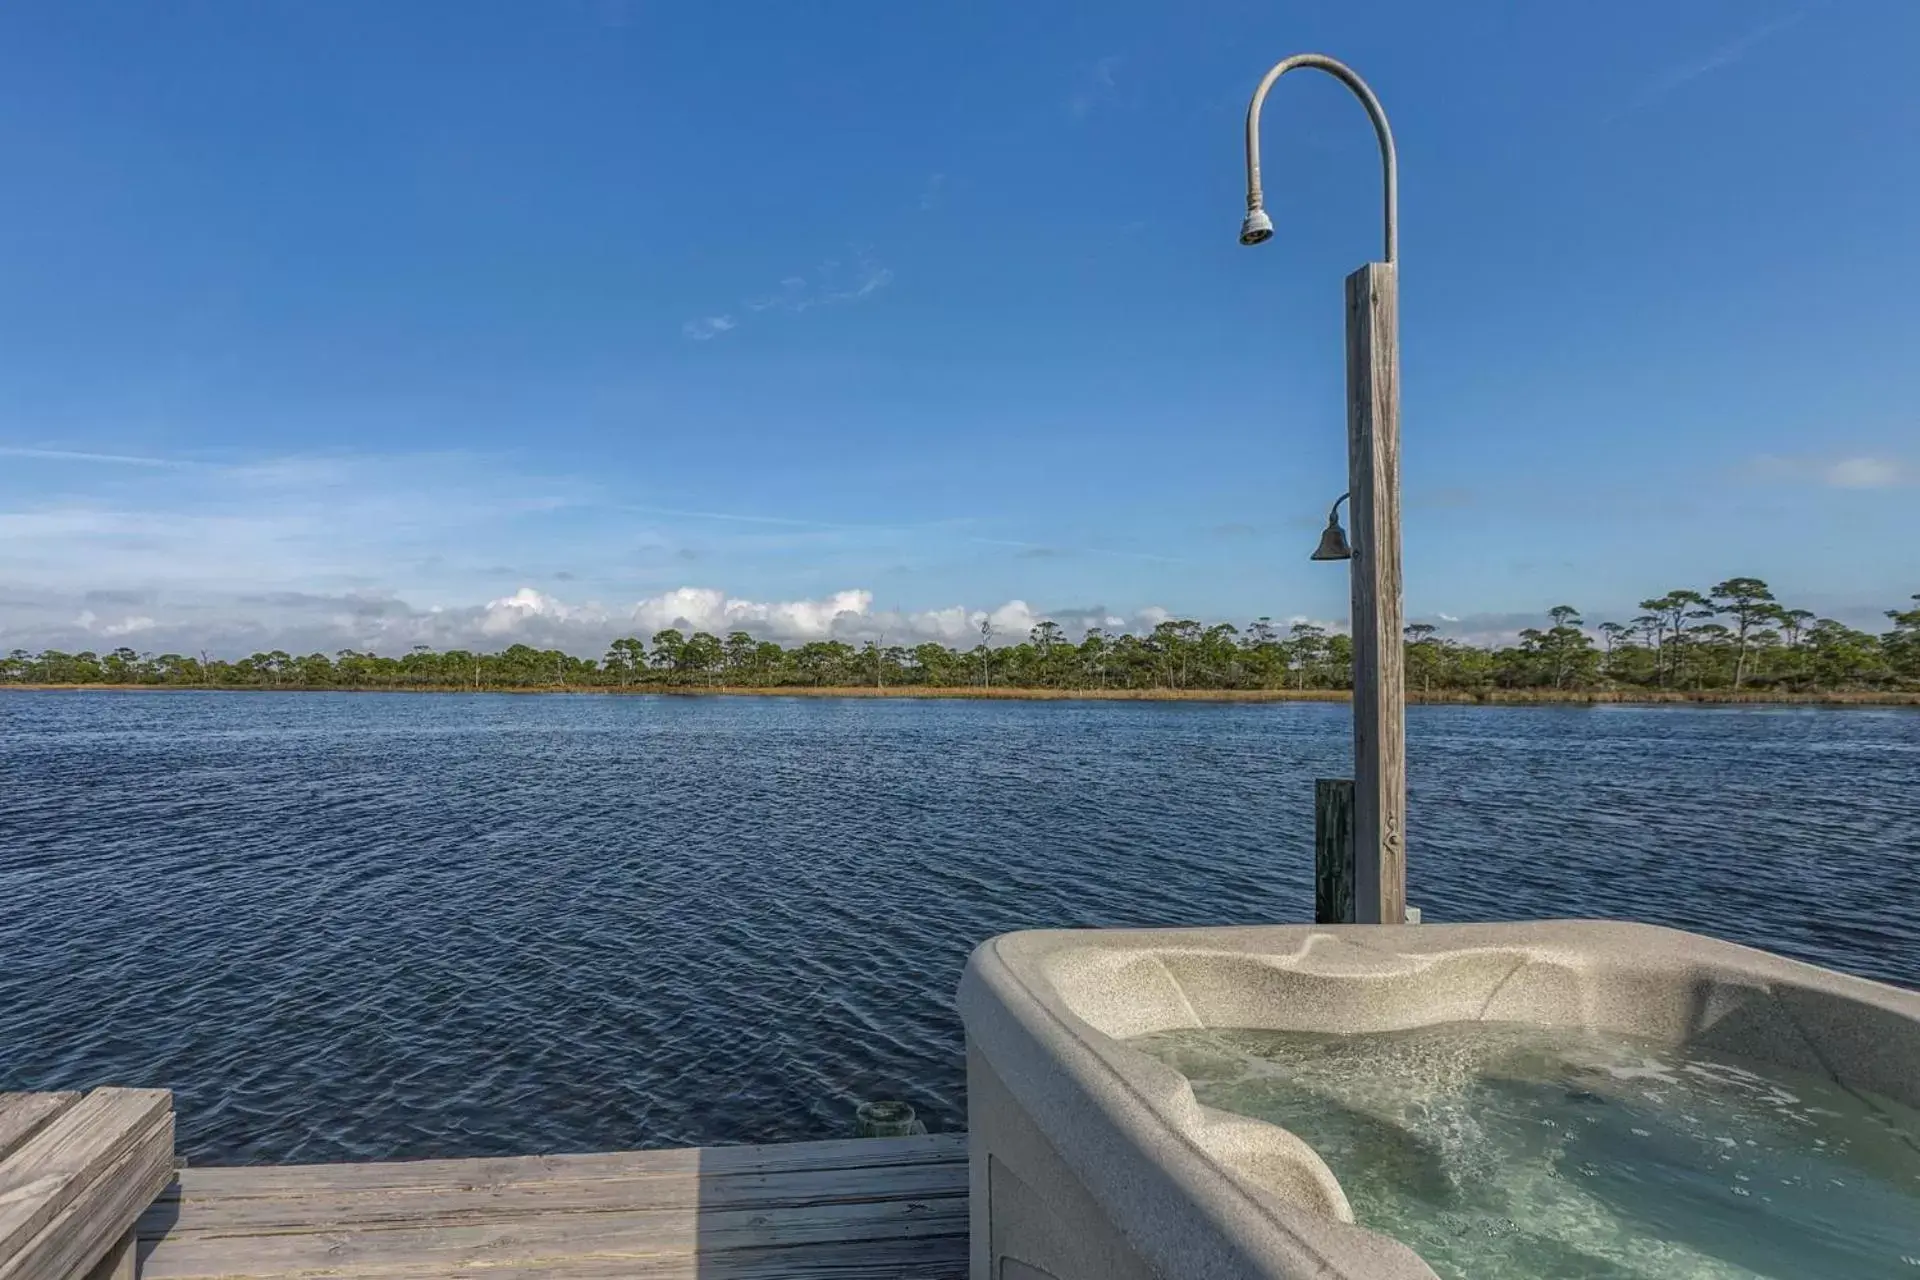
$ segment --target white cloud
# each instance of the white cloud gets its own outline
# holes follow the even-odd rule
[[[743,305],[750,311],[759,312],[778,310],[800,313],[820,306],[853,301],[870,296],[891,283],[894,273],[863,253],[851,268],[846,268],[837,260],[828,260],[807,275],[791,276],[781,280],[779,291],[746,301]]]
[[[890,285],[895,274],[864,250],[856,250],[856,258],[850,266],[836,260],[826,260],[810,271],[784,277],[775,291],[742,300],[738,306],[748,313],[785,312],[799,314],[821,307],[854,302],[870,297]],[[739,327],[733,311],[686,321],[681,328],[684,335],[693,341],[706,341]],[[922,208],[932,207],[927,201],[937,199],[941,175],[935,175],[922,198]]]
[[[0,456],[49,461],[145,467],[171,468],[194,465],[185,461],[143,456],[15,446],[0,446]]]
[[[1024,639],[1041,618],[1026,602],[1018,599],[1009,601],[987,614],[986,619],[996,638],[1013,641]]]
[[[1906,467],[1894,460],[1861,456],[1841,459],[1826,469],[1825,478],[1829,485],[1846,488],[1879,488],[1892,487],[1906,483],[1910,478]]]
[[[107,638],[120,638],[151,630],[156,626],[154,618],[142,615],[128,615],[118,622],[102,624],[98,615],[91,609],[82,609],[70,625],[80,633],[97,635]]]
[[[682,325],[682,330],[686,337],[696,341],[706,341],[737,327],[737,323],[731,315],[720,314],[687,321]]]
[[[1144,633],[1171,614],[1153,607],[1128,617],[1104,610],[1047,613],[1018,598],[988,610],[957,605],[918,611],[876,610],[871,590],[850,588],[815,598],[756,600],[709,587],[684,586],[622,604],[563,600],[529,585],[480,605],[416,605],[388,592],[354,592],[332,595],[284,591],[223,597],[151,593],[146,611],[105,624],[92,607],[75,611],[73,597],[13,602],[0,626],[0,648],[93,648],[98,639],[139,635],[141,648],[154,652],[209,652],[232,656],[276,648],[292,652],[332,652],[343,648],[396,654],[422,643],[438,649],[498,650],[517,643],[598,657],[613,638],[651,636],[668,628],[725,635],[736,630],[788,644],[834,639],[856,644],[871,640],[907,646],[929,641],[965,648],[979,643],[982,622],[990,624],[995,645],[1018,643],[1043,619],[1051,618],[1075,639],[1091,625]],[[116,599],[118,592],[92,592],[87,598]]]
[[[1287,617],[1286,626],[1305,625],[1316,627],[1328,633],[1345,633],[1348,629],[1346,622],[1323,618],[1315,618],[1305,615],[1295,614]]]
[[[840,619],[857,621],[871,616],[872,592],[861,590],[840,591],[820,600],[761,602],[727,596],[723,591],[710,588],[684,587],[634,603],[628,615],[635,627],[649,632],[674,626],[718,633],[745,629],[767,638],[807,640],[830,637]]]
[[[1764,481],[1811,484],[1850,489],[1871,489],[1899,487],[1915,483],[1920,477],[1915,468],[1900,459],[1866,455],[1827,457],[1760,455],[1747,462],[1745,470],[1749,477]]]
[[[424,604],[439,598],[481,600],[500,585],[498,571],[481,569],[533,555],[559,565],[573,549],[558,541],[593,488],[585,481],[541,476],[524,464],[443,452],[439,454],[296,457],[134,469],[51,480],[49,476],[71,469],[53,461],[0,469],[0,598],[61,599],[90,605],[100,626],[146,617],[157,632],[170,621],[143,596],[97,603],[99,593],[162,593],[175,601],[215,601],[253,592],[344,592],[383,586],[409,590]],[[644,554],[655,534],[630,522],[605,534],[605,545],[630,555]],[[25,621],[11,599],[0,610],[0,627]],[[67,628],[76,609],[68,608],[57,620]],[[52,621],[42,609],[36,627]]]
[[[481,611],[477,626],[483,635],[494,636],[512,635],[526,628],[527,624],[535,620],[549,620],[562,623],[578,620],[604,621],[604,613],[592,606],[572,607],[531,587],[522,587],[511,596],[490,601]]]

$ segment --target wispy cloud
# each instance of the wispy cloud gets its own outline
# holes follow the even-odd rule
[[[923,211],[931,211],[939,207],[944,201],[947,179],[945,173],[933,173],[927,179],[922,188],[919,200],[919,208]]]
[[[581,482],[540,477],[481,456],[439,452],[404,456],[324,456],[181,464],[156,457],[93,487],[64,485],[56,492],[11,468],[0,471],[0,585],[13,589],[221,592],[290,585],[336,589],[391,576],[402,582],[446,579],[449,571],[428,564],[451,547],[472,548],[471,565],[504,560],[496,547],[480,558],[487,541],[511,540],[533,522],[583,499],[588,491]]]
[[[1914,475],[1911,469],[1897,460],[1862,456],[1839,459],[1826,468],[1824,475],[1826,483],[1834,487],[1851,488],[1886,488],[1904,485],[1913,482]]]
[[[128,615],[118,622],[106,622],[90,609],[84,609],[73,621],[73,625],[84,632],[99,635],[105,638],[120,638],[151,630],[157,625],[153,618],[143,615]]]
[[[1718,46],[1704,55],[1673,66],[1658,74],[1637,90],[1626,103],[1607,117],[1611,120],[1644,109],[1693,81],[1736,64],[1765,40],[1793,26],[1805,18],[1805,11],[1797,11],[1774,18]]]
[[[0,446],[0,456],[15,457],[47,461],[159,468],[189,467],[196,464],[187,461],[155,457],[14,446]]]
[[[966,646],[978,641],[984,621],[999,645],[1023,641],[1037,623],[1051,618],[1074,637],[1090,625],[1143,632],[1172,615],[1157,606],[1126,614],[1082,610],[1044,611],[1016,598],[989,609],[961,605],[911,611],[876,609],[872,590],[852,587],[813,597],[758,599],[704,586],[682,586],[623,603],[563,599],[528,585],[481,603],[422,605],[390,591],[362,590],[331,593],[282,590],[212,597],[157,593],[136,612],[98,612],[110,607],[93,593],[84,599],[48,592],[12,611],[0,629],[0,647],[103,647],[101,642],[132,643],[149,652],[210,652],[230,657],[275,647],[292,652],[331,652],[344,647],[395,655],[421,643],[440,649],[498,649],[520,642],[597,658],[617,636],[648,637],[665,628],[725,634],[737,630],[788,643],[832,639],[910,644],[928,640]]]
[[[1101,58],[1080,72],[1077,85],[1067,102],[1068,113],[1075,120],[1083,120],[1098,107],[1115,101],[1119,95],[1116,75],[1125,60],[1116,54]]]
[[[786,276],[775,291],[746,299],[738,307],[748,314],[775,312],[803,313],[821,307],[855,302],[872,296],[888,286],[895,276],[892,271],[863,250],[849,264],[836,259],[826,260],[808,272]],[[683,334],[693,341],[707,341],[738,328],[739,323],[733,311],[688,320],[682,327]]]
[[[699,318],[685,322],[682,327],[683,334],[690,339],[696,341],[706,341],[725,333],[735,328],[738,324],[731,315],[721,314]]]
[[[788,277],[782,280],[778,291],[749,300],[743,305],[756,312],[774,310],[804,312],[820,306],[855,301],[869,296],[891,284],[893,272],[863,253],[850,267],[837,260],[827,260],[808,274]]]
[[[1750,460],[1742,470],[1747,478],[1762,481],[1809,484],[1846,489],[1881,489],[1903,487],[1920,482],[1920,469],[1898,458],[1864,455],[1832,457],[1798,457],[1774,455],[1762,455]]]
[[[1152,553],[1096,547],[1062,547],[1022,540],[975,536],[967,538],[969,542],[983,545],[1002,546],[1019,549],[1022,558],[1045,558],[1073,554],[1083,554],[1169,564],[1186,563],[1182,558]]]
[[[642,504],[612,503],[606,505],[613,509],[638,513],[695,519],[804,528],[839,529],[866,527],[809,519],[760,514],[752,514],[686,509]]]

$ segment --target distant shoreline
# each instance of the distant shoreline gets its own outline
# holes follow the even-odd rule
[[[615,696],[882,698],[1024,701],[1205,702],[1269,703],[1278,702],[1348,702],[1351,694],[1343,690],[1078,689],[959,686],[800,686],[644,685],[628,687],[590,686],[506,686],[400,685],[384,687],[285,684],[275,686],[76,683],[72,684],[6,683],[0,690],[155,693],[181,692],[276,693],[561,694]],[[1673,705],[1920,706],[1920,691],[1779,692],[1566,690],[1409,691],[1409,704],[1458,705]]]

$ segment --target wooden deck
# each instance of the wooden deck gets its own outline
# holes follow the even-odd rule
[[[934,1136],[582,1155],[325,1165],[185,1168],[139,1221],[142,1280],[287,1280],[294,1277],[560,1277],[726,1280],[963,1280],[966,1273],[968,1210],[965,1135]]]
[[[174,1128],[171,1096],[167,1091],[100,1088],[83,1097],[77,1092],[0,1093],[0,1280],[131,1280],[134,1261],[133,1222],[174,1173]]]

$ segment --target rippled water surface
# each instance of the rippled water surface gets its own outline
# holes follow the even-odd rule
[[[1047,926],[1249,923],[1311,919],[1312,778],[1350,773],[1345,706],[483,696],[16,692],[0,694],[0,1089],[139,1083],[176,1089],[182,1150],[197,1163],[497,1154],[843,1136],[858,1098],[905,1095],[935,1130],[964,1125],[961,1032],[950,998],[969,947],[1005,929]],[[1920,715],[1908,710],[1411,707],[1410,896],[1433,921],[1602,914],[1679,925],[1908,985],[1920,985]]]

